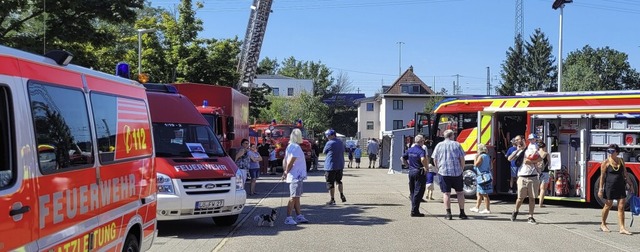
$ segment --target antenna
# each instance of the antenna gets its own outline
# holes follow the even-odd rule
[[[43,0],[43,54],[47,53],[46,52],[46,31],[47,27],[46,22],[47,18],[46,5],[46,0]]]

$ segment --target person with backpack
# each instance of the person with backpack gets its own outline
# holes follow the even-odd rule
[[[626,189],[628,174],[623,160],[618,156],[619,150],[619,146],[616,144],[610,144],[606,152],[610,155],[601,164],[598,197],[606,200],[602,212],[602,216],[600,228],[602,232],[611,232],[607,226],[606,221],[614,200],[618,200],[618,218],[619,232],[620,234],[631,235],[632,233],[625,229],[625,219],[624,212],[627,194],[626,193]]]

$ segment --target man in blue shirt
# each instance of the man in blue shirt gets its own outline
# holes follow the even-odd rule
[[[407,150],[402,157],[403,164],[409,167],[409,181],[410,197],[412,206],[410,215],[413,217],[422,217],[426,216],[418,211],[425,191],[426,175],[429,162],[429,158],[423,147],[425,140],[422,135],[417,135],[414,139],[415,145]]]
[[[336,132],[332,129],[325,131],[325,136],[329,139],[325,145],[323,152],[326,156],[324,165],[325,171],[325,177],[330,196],[330,200],[326,205],[335,205],[334,193],[335,191],[335,186],[337,183],[342,202],[346,202],[346,198],[343,193],[343,187],[342,180],[344,167],[345,163],[344,158],[345,147],[341,140],[336,137]]]
[[[505,155],[508,160],[509,162],[510,160],[510,175],[509,189],[508,193],[515,193],[515,191],[513,185],[517,178],[518,167],[516,165],[516,160],[515,156],[516,152],[518,149],[519,144],[522,140],[522,137],[518,135],[513,139],[511,141],[512,145],[507,151]]]

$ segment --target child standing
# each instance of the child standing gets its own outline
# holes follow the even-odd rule
[[[353,156],[353,148],[349,147],[347,147],[348,157],[348,168],[352,168]]]
[[[429,164],[428,173],[427,171],[426,178],[426,188],[425,199],[432,200],[434,200],[433,195],[435,178],[437,174],[435,170],[435,166],[431,164]]]
[[[276,175],[276,153],[275,149],[271,146],[269,149],[269,163],[270,171],[271,169],[270,175]]]
[[[360,164],[361,160],[362,152],[359,145],[357,145],[355,150],[354,151],[354,155],[356,166],[356,168],[360,169]]]

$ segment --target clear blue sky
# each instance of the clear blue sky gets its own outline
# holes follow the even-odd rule
[[[341,72],[348,74],[354,93],[357,89],[369,96],[380,90],[382,85],[389,85],[397,79],[400,65],[403,71],[412,65],[416,74],[427,84],[433,86],[435,76],[435,90],[446,88],[451,94],[454,75],[459,74],[463,94],[486,94],[487,80],[487,67],[490,67],[491,85],[497,85],[500,78],[501,65],[505,59],[507,49],[512,46],[515,32],[515,0],[274,0],[260,57],[276,58],[279,62],[293,55],[297,60],[321,62],[333,70],[334,76]],[[608,46],[629,55],[629,62],[634,69],[640,64],[640,35],[638,31],[640,16],[640,0],[575,0],[564,8],[563,59],[570,52],[589,45],[595,48]],[[199,37],[216,39],[238,37],[243,40],[253,0],[204,0],[205,8],[198,10],[198,17],[204,21],[204,30]],[[526,41],[536,28],[540,28],[548,38],[553,47],[553,54],[557,61],[559,38],[559,11],[551,8],[553,0],[524,0],[524,36]],[[178,5],[180,0],[152,0],[152,5],[171,9]],[[399,41],[403,42],[400,53]]]

